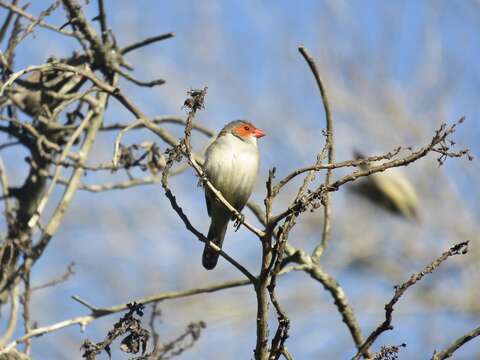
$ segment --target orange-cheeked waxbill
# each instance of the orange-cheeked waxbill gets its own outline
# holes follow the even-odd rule
[[[215,140],[207,149],[204,170],[209,180],[228,202],[239,211],[243,209],[251,194],[256,181],[259,168],[259,154],[257,146],[257,139],[266,135],[263,131],[255,127],[252,123],[242,120],[238,120],[229,123],[222,129]],[[207,187],[205,193],[207,209],[211,222],[207,238],[221,248],[223,243],[228,224],[232,217],[231,212],[222,204],[218,201]],[[202,259],[203,266],[209,271],[217,265],[219,254],[206,243]]]

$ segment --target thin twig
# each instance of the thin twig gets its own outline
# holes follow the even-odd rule
[[[30,285],[30,272],[28,272],[23,275],[24,287],[24,292],[21,298],[21,302],[23,306],[23,311],[22,315],[24,324],[24,333],[29,333],[32,329],[30,313],[31,290]],[[25,342],[25,347],[24,352],[29,356],[31,349],[31,340],[27,339]]]
[[[114,70],[121,76],[127,80],[139,86],[144,87],[150,87],[159,86],[164,84],[167,82],[163,79],[157,79],[150,81],[143,81],[139,80],[133,76],[128,73],[125,72],[118,67],[114,67]]]
[[[297,176],[302,174],[306,172],[314,171],[318,171],[326,169],[335,169],[349,167],[356,167],[376,162],[382,160],[390,160],[400,153],[402,149],[400,146],[392,151],[382,155],[371,156],[363,159],[348,160],[346,161],[334,163],[327,163],[325,164],[319,163],[301,168],[296,169],[282,179],[275,185],[273,190],[274,194],[277,194],[283,186],[284,186]]]
[[[151,119],[151,120],[155,125],[166,123],[176,124],[185,126],[186,121],[184,118],[173,116],[158,116]],[[198,122],[193,123],[193,129],[198,131],[203,134],[209,137],[213,137],[216,133],[204,126]],[[121,130],[130,125],[129,124],[115,123],[116,124],[104,125],[100,130],[102,131]],[[134,128],[136,129],[140,129],[144,128],[143,124],[142,126]]]
[[[0,347],[2,346],[10,339],[14,332],[17,324],[19,305],[19,285],[15,285],[10,292],[10,303],[9,318],[7,327],[0,338]]]
[[[334,132],[333,127],[333,120],[329,102],[323,81],[318,71],[314,58],[310,55],[308,51],[304,46],[300,46],[298,49],[308,64],[315,78],[322,98],[322,102],[324,107],[326,120],[326,144],[329,163],[334,163],[335,159]],[[331,236],[331,195],[328,191],[323,199],[324,213],[324,218],[321,242],[314,250],[312,255],[312,259],[317,262],[325,250],[328,245],[329,240]],[[325,177],[324,186],[328,187],[331,181],[332,173],[332,169],[328,169]]]
[[[95,313],[100,311],[98,307],[92,305],[87,301],[83,299],[77,295],[73,295],[72,298],[74,300],[86,307],[91,311]]]
[[[88,79],[99,88],[115,98],[142,123],[144,127],[151,131],[158,136],[169,145],[174,146],[178,146],[178,141],[174,136],[164,129],[157,126],[136,106],[122,93],[120,89],[100,79],[89,69],[82,69],[62,63],[53,63],[30,66],[11,75],[0,88],[0,97],[2,96],[5,90],[9,87],[19,78],[25,74],[34,71],[39,71],[58,70],[70,72],[81,75]]]
[[[296,249],[290,245],[286,243],[286,252],[288,256],[280,273],[284,271],[299,270],[305,271],[314,279],[320,282],[331,295],[337,308],[355,343],[357,350],[364,343],[364,339],[361,328],[349,303],[344,290],[336,280],[330,275],[325,272],[318,264],[314,263],[310,256],[300,249]],[[266,218],[260,206],[251,201],[246,204],[264,226],[266,223]],[[295,262],[300,265],[293,267],[284,266],[289,262]],[[367,358],[371,355],[371,351],[367,350],[364,353]],[[278,233],[274,233],[275,237],[278,237]]]
[[[28,223],[28,225],[31,229],[35,227],[42,214],[42,213],[46,206],[51,194],[54,189],[59,176],[60,176],[61,168],[57,165],[55,172],[48,189],[40,200],[36,210],[31,218]],[[89,112],[89,113],[75,131],[72,135],[63,149],[59,159],[60,162],[64,160],[69,152],[71,148],[95,115],[94,112]]]
[[[387,170],[391,168],[409,165],[433,151],[438,146],[443,146],[447,139],[447,137],[455,131],[457,125],[463,122],[465,118],[463,116],[448,128],[445,123],[437,130],[429,144],[410,154],[402,158],[388,161],[376,166],[372,166],[366,169],[356,171],[337,180],[332,182],[327,188],[323,184],[313,191],[307,197],[296,202],[287,209],[274,217],[273,221],[278,222],[285,218],[292,213],[304,211],[316,201],[323,199],[326,193],[336,191],[345,184],[356,180],[356,179]],[[469,156],[468,152],[461,151],[465,156]]]
[[[52,3],[48,8],[40,13],[38,17],[27,26],[23,31],[23,32],[18,41],[20,42],[26,38],[29,34],[33,32],[34,28],[42,22],[44,18],[50,15],[53,11],[57,9],[60,4],[60,0],[57,0]]]
[[[49,281],[43,284],[32,286],[31,288],[31,292],[46,288],[55,286],[59,284],[63,283],[67,281],[75,274],[74,269],[75,263],[73,262],[68,265],[67,269],[64,274],[57,278]]]
[[[172,32],[164,34],[148,38],[136,43],[127,46],[120,50],[120,53],[123,55],[134,50],[144,47],[152,43],[162,41],[171,38],[175,36],[175,33]]]
[[[80,167],[74,170],[67,185],[62,197],[45,227],[42,227],[42,233],[37,243],[33,246],[30,254],[18,268],[15,272],[10,275],[7,283],[10,284],[14,283],[18,277],[29,272],[36,261],[40,258],[51,239],[58,229],[62,221],[68,207],[72,201],[74,195],[80,184],[80,180],[84,173],[84,169]],[[79,154],[79,163],[81,164],[85,162],[91,150],[99,128],[103,118],[103,114],[109,95],[106,93],[99,93],[98,100],[99,107],[90,110],[94,115],[86,132]],[[116,83],[117,78],[113,78],[113,83]]]
[[[335,305],[349,331],[358,350],[364,342],[364,338],[359,324],[351,307],[348,302],[346,295],[343,289],[337,281],[332,276],[327,273],[302,250],[297,250],[290,246],[287,252],[293,257],[292,260],[298,263],[306,265],[304,271],[310,275],[314,279],[320,282],[323,286],[331,295],[334,300]],[[367,358],[371,357],[371,352],[367,349],[362,349],[361,353]]]
[[[443,350],[439,352],[435,351],[432,357],[432,360],[441,360],[446,359],[452,356],[454,352],[466,343],[471,340],[479,336],[480,336],[480,327],[478,327],[462,336],[457,339],[449,346]]]
[[[128,309],[127,303],[105,308],[99,308],[93,307],[95,310],[88,315],[77,317],[34,329],[28,333],[11,342],[4,348],[0,351],[0,356],[19,344],[23,343],[29,339],[49,333],[74,325],[80,325],[82,330],[93,321],[101,317],[124,311]],[[138,304],[146,304],[185,297],[214,292],[222,290],[251,284],[250,280],[242,279],[223,283],[210,286],[180,291],[164,292],[147,297],[134,300]]]
[[[100,23],[102,41],[105,45],[108,41],[108,32],[106,16],[104,4],[104,0],[98,0],[98,6],[99,12],[98,19]]]
[[[10,10],[5,20],[0,29],[0,42],[2,42],[7,32],[7,30],[12,20],[15,13],[11,10]],[[18,0],[13,0],[11,6],[16,6],[18,2]]]
[[[79,185],[79,189],[94,193],[115,190],[121,190],[143,185],[149,185],[156,184],[161,182],[161,176],[148,176],[141,178],[135,178],[121,182],[116,183],[96,184],[86,184],[82,183]],[[62,179],[58,179],[57,183],[64,185],[68,185],[68,180]]]
[[[188,218],[184,213],[182,208],[178,204],[175,197],[167,186],[164,185],[165,193],[166,196],[169,200],[173,209],[179,216],[184,223],[186,228],[193,234],[201,241],[209,245],[212,249],[216,251],[224,258],[244,274],[251,282],[255,283],[256,279],[246,268],[231,257],[220,248],[214,243],[210,241],[199,231],[191,224]]]
[[[70,23],[74,24],[84,36],[86,41],[88,42],[95,53],[96,56],[100,59],[102,64],[108,64],[107,59],[112,55],[108,47],[103,47],[103,43],[101,41],[98,37],[93,26],[87,20],[84,14],[80,5],[77,0],[62,0],[63,3],[69,17]],[[79,41],[81,40],[77,38]]]
[[[22,9],[12,4],[7,4],[3,1],[0,1],[0,7],[7,9],[27,19],[32,22],[38,21],[37,20],[37,18],[26,12]],[[65,30],[61,30],[56,27],[42,21],[38,23],[38,26],[51,30],[52,30],[63,35],[74,37],[75,37],[75,33]]]
[[[412,286],[422,279],[426,274],[430,274],[442,264],[447,259],[452,256],[466,254],[468,251],[468,247],[469,241],[465,241],[452,246],[451,248],[429,264],[423,271],[413,274],[407,281],[400,285],[395,286],[395,292],[393,297],[385,306],[385,320],[368,336],[366,341],[362,345],[355,356],[354,355],[353,360],[359,359],[363,351],[369,348],[382,333],[388,330],[392,330],[393,326],[391,325],[394,306],[399,300],[408,288]]]
[[[12,220],[12,208],[10,204],[10,202],[9,195],[10,197],[8,181],[5,167],[2,159],[0,156],[0,182],[2,190],[2,194],[4,201],[4,214],[7,225],[10,228]]]

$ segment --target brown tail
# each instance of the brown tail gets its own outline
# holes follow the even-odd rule
[[[207,235],[208,240],[214,243],[221,248],[223,243],[228,224],[228,218],[226,224],[218,227],[213,220],[209,228],[208,237]],[[206,243],[204,250],[202,258],[202,263],[206,270],[210,270],[214,269],[218,261],[219,253],[212,248]]]

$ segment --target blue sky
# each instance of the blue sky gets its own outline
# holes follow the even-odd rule
[[[187,89],[209,86],[206,108],[197,119],[214,130],[233,118],[248,118],[269,134],[261,141],[262,167],[254,198],[261,204],[268,167],[276,166],[280,175],[313,162],[322,145],[323,108],[312,76],[296,48],[302,43],[315,55],[333,104],[338,160],[349,159],[353,148],[360,147],[371,154],[390,150],[399,145],[424,146],[442,121],[451,123],[464,114],[468,119],[455,136],[459,147],[469,147],[475,157],[480,155],[478,118],[480,81],[478,29],[480,24],[479,5],[473,1],[244,1],[105,1],[110,24],[122,46],[146,37],[173,31],[177,37],[127,55],[127,59],[135,68],[134,75],[141,79],[166,78],[166,86],[145,90],[122,81],[124,91],[147,115],[185,115],[181,108]],[[169,206],[158,185],[96,195],[79,191],[61,228],[34,270],[34,281],[41,283],[61,273],[71,261],[76,261],[76,276],[66,284],[34,294],[35,316],[41,326],[85,313],[86,309],[69,299],[74,293],[99,306],[110,306],[157,292],[192,287],[241,277],[231,266],[222,262],[214,272],[204,272],[200,265],[201,245],[187,233]],[[480,169],[477,162],[455,161],[438,170],[433,156],[405,170],[414,182],[422,198],[423,222],[415,225],[388,215],[342,191],[334,194],[334,229],[332,243],[322,262],[344,287],[366,333],[379,323],[383,315],[383,306],[392,295],[392,285],[408,278],[463,235],[478,246],[479,190]],[[478,324],[478,313],[454,300],[473,290],[479,277],[477,251],[466,260],[457,259],[402,298],[394,315],[395,330],[382,336],[377,345],[408,343],[400,359],[428,358],[432,352]],[[162,304],[161,335],[171,339],[191,321],[205,320],[208,325],[197,346],[183,355],[183,359],[216,358],[242,359],[251,357],[254,344],[254,300],[252,289],[242,289]],[[353,344],[327,292],[305,274],[290,274],[279,281],[279,293],[292,319],[291,337],[286,344],[297,359],[327,358],[344,359],[353,354]],[[38,359],[63,359],[82,358],[77,350],[85,337],[99,341],[118,317],[112,316],[91,324],[83,335],[75,327],[34,341],[33,354]],[[66,56],[78,46],[57,35],[39,29],[20,46],[15,69],[43,62],[49,55]],[[172,187],[196,226],[206,231],[208,224],[201,188],[196,187],[196,177],[189,171],[171,180]],[[225,249],[253,270],[258,268],[259,244],[244,230],[229,233]],[[291,239],[294,245],[312,249],[317,241],[322,216],[315,214],[303,217]],[[112,155],[114,133],[99,138],[90,162],[108,161]],[[12,182],[21,181],[22,165],[18,165],[19,154],[12,151],[2,153],[13,176]],[[105,122],[131,121],[129,114],[113,101]],[[125,174],[87,175],[86,183],[117,181],[127,178]],[[459,351],[457,359],[470,359],[478,354],[478,339]],[[142,130],[125,136],[125,144],[157,139]],[[423,295],[433,288],[438,296],[452,297],[431,303]],[[60,26],[64,20],[61,8],[46,21]],[[278,198],[277,211],[287,205],[292,187]],[[37,15],[43,8],[44,2],[33,2],[28,11]],[[203,135],[195,135],[194,144],[199,149],[207,142]],[[372,264],[356,267],[363,251]],[[90,19],[97,14],[93,0],[86,10]],[[390,261],[397,271],[378,273]],[[180,136],[180,128],[168,127]],[[115,358],[127,358],[115,352]]]

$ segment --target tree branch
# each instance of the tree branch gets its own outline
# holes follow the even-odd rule
[[[452,356],[454,352],[466,343],[471,340],[479,336],[480,336],[480,327],[478,327],[462,336],[457,339],[449,346],[443,350],[439,352],[435,351],[432,357],[432,360],[441,360],[446,359]]]
[[[442,264],[447,259],[452,256],[466,254],[468,251],[468,247],[469,241],[464,241],[453,246],[439,257],[433,261],[421,272],[413,274],[407,281],[400,285],[395,286],[395,293],[391,300],[385,306],[385,320],[368,336],[366,341],[362,345],[353,359],[354,360],[358,359],[363,351],[369,348],[382,333],[388,330],[392,330],[393,326],[391,325],[394,306],[402,296],[406,290],[422,279],[426,274],[430,274]]]
[[[309,53],[307,49],[302,45],[298,49],[308,64],[314,76],[321,95],[322,101],[324,107],[326,120],[326,145],[328,157],[328,161],[330,164],[335,162],[335,147],[334,138],[333,121],[328,98],[323,81],[319,73],[314,58]],[[317,262],[327,247],[331,234],[331,195],[329,191],[323,198],[324,214],[324,219],[322,231],[322,236],[320,244],[315,248],[312,255],[312,259]],[[332,169],[328,169],[325,177],[324,186],[328,187],[331,181],[332,173]]]
[[[384,171],[391,168],[405,166],[416,161],[431,152],[436,150],[437,146],[444,147],[448,136],[454,132],[457,125],[462,123],[466,118],[462,117],[455,123],[447,128],[444,123],[436,132],[429,144],[410,154],[402,158],[388,161],[376,166],[372,166],[366,169],[356,171],[333,182],[326,188],[323,184],[313,191],[307,197],[295,202],[287,209],[274,217],[274,221],[278,222],[285,218],[292,213],[304,211],[316,201],[322,201],[326,193],[336,191],[346,183],[354,181],[358,178],[368,176],[372,174]],[[467,150],[461,150],[460,153],[471,159]],[[453,153],[456,155],[459,153]],[[444,153],[442,156],[446,156]]]
[[[7,9],[23,17],[32,22],[36,22],[38,20],[34,16],[26,12],[22,9],[12,4],[7,4],[3,1],[0,1],[0,7]],[[41,21],[42,22],[38,22],[38,26],[54,31],[63,35],[74,37],[75,37],[75,33],[65,30],[61,30],[56,27]]]
[[[148,38],[136,43],[127,46],[120,50],[120,52],[122,55],[148,45],[152,43],[162,41],[171,38],[175,36],[175,33],[171,32],[168,33]]]
[[[97,308],[88,315],[76,317],[46,326],[39,327],[11,342],[4,348],[0,350],[0,355],[6,353],[11,349],[20,344],[34,337],[38,337],[73,325],[80,325],[82,330],[93,321],[101,317],[124,311],[128,309],[127,303],[105,308]],[[214,292],[222,290],[251,284],[251,281],[247,280],[237,280],[219,284],[187,290],[179,291],[164,292],[147,297],[134,300],[137,304],[141,304],[145,305],[151,303],[174,299]]]

